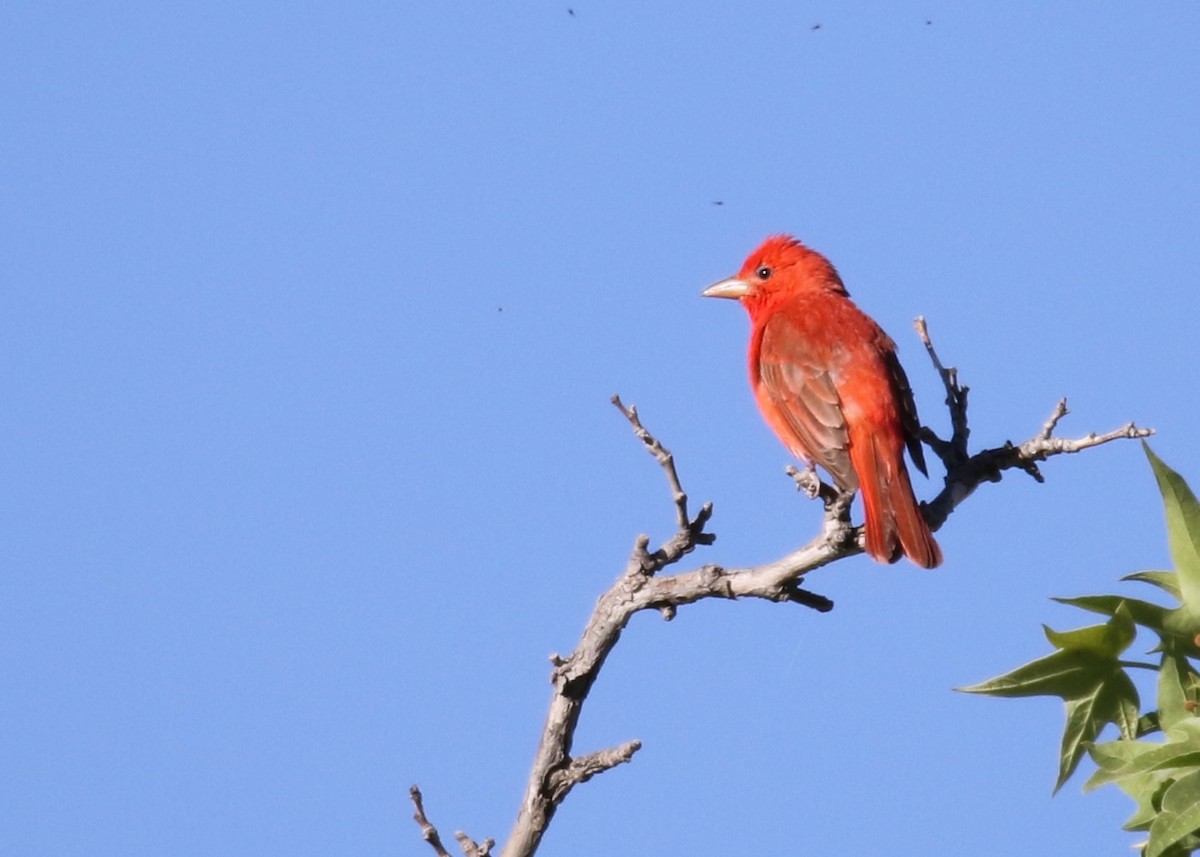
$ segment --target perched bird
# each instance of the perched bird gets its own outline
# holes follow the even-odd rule
[[[905,446],[920,472],[927,473],[918,433],[919,425],[912,393],[890,337],[851,301],[839,275],[829,261],[790,236],[771,236],[747,258],[737,275],[706,288],[702,296],[738,299],[751,316],[749,367],[752,387],[762,416],[791,452],[810,466],[820,465],[843,491],[861,490],[865,511],[865,552],[880,562],[895,562],[902,553],[918,566],[933,569],[943,558],[916,500],[904,460]]]

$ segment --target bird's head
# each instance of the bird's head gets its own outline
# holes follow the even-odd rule
[[[748,305],[768,301],[771,297],[818,291],[830,291],[846,295],[845,287],[831,263],[820,254],[810,249],[791,236],[777,235],[768,238],[747,258],[737,275],[717,282],[703,291],[701,296],[737,299]]]

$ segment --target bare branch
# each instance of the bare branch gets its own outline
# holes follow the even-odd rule
[[[495,843],[493,839],[489,838],[484,840],[482,844],[477,843],[461,831],[456,831],[455,836],[465,857],[490,857],[491,849]]]
[[[415,810],[413,817],[421,829],[424,840],[431,845],[437,857],[450,857],[442,843],[438,831],[427,819],[423,805],[422,794],[417,786],[413,785],[410,789],[409,794]]]
[[[1015,469],[1023,471],[1039,482],[1045,481],[1037,464],[1057,455],[1075,453],[1121,439],[1143,439],[1154,434],[1154,429],[1138,427],[1132,422],[1104,434],[1090,433],[1080,438],[1070,439],[1055,437],[1051,434],[1068,411],[1065,398],[1057,404],[1051,416],[1033,437],[1018,446],[1008,441],[1002,446],[981,451],[947,472],[944,489],[930,502],[925,504],[925,516],[931,527],[937,530],[955,509],[983,482],[999,482],[1004,470]]]
[[[421,828],[424,840],[431,845],[437,857],[450,857],[441,840],[437,830],[427,817],[423,805],[423,797],[418,787],[414,784],[410,789],[409,794],[414,807],[414,819]],[[454,835],[466,857],[490,857],[492,848],[495,843],[492,838],[485,839],[482,844],[478,844],[462,831],[456,831]]]
[[[551,800],[556,804],[561,802],[575,785],[588,781],[594,776],[620,764],[629,762],[634,754],[641,748],[641,741],[633,740],[616,747],[592,753],[585,756],[573,759],[564,767],[554,772],[550,777],[547,784],[551,792]]]
[[[1064,417],[1070,413],[1067,406],[1067,401],[1064,397],[1057,404],[1053,412],[1043,425],[1041,430],[1034,438],[1038,440],[1049,440],[1058,424]]]
[[[809,499],[821,498],[827,507],[837,499],[840,493],[836,487],[822,480],[815,470],[815,466],[810,465],[801,470],[790,464],[784,471],[795,481],[798,490],[805,494]]]
[[[569,656],[552,655],[553,695],[518,816],[502,853],[504,857],[532,857],[557,809],[574,786],[631,759],[641,745],[637,740],[574,758],[570,753],[583,704],[606,660],[634,613],[652,609],[671,620],[679,607],[707,598],[755,598],[802,605],[824,613],[834,608],[832,601],[801,586],[806,575],[828,564],[863,552],[863,528],[852,525],[850,511],[853,496],[823,482],[814,471],[787,470],[799,489],[824,504],[821,530],[809,543],[772,562],[753,567],[727,568],[712,564],[668,575],[660,574],[699,546],[712,544],[716,536],[704,531],[712,515],[712,505],[706,503],[693,519],[688,513],[688,503],[671,454],[642,424],[635,407],[626,407],[616,395],[612,400],[665,473],[672,494],[677,532],[653,552],[647,535],[638,536],[625,568],[611,588],[600,596],[574,651]],[[932,344],[924,319],[917,319],[917,331],[945,387],[953,434],[950,440],[943,440],[925,427],[921,437],[941,459],[947,470],[944,489],[922,509],[934,530],[982,483],[999,481],[1004,470],[1019,469],[1042,481],[1037,464],[1055,455],[1077,452],[1119,439],[1146,437],[1154,432],[1131,424],[1102,435],[1091,434],[1075,439],[1057,438],[1053,433],[1067,413],[1066,401],[1059,402],[1049,418],[1025,444],[1007,444],[972,455],[968,454],[967,387],[959,382],[957,370],[943,366]],[[467,839],[474,851],[463,850],[471,857],[488,854],[490,839],[481,850]]]
[[[951,441],[944,441],[926,426],[920,429],[921,438],[939,457],[948,471],[969,458],[968,443],[970,432],[967,419],[967,412],[969,388],[959,383],[957,369],[953,367],[945,367],[939,358],[930,338],[926,321],[923,316],[918,316],[914,322],[916,331],[943,383],[946,393],[945,403],[949,409],[952,431]]]
[[[688,514],[688,497],[682,486],[675,467],[672,453],[641,424],[636,406],[625,407],[618,395],[613,395],[610,400],[631,424],[637,437],[641,440],[663,469],[672,493],[676,514],[677,534],[653,554],[648,553],[649,536],[640,536],[630,561],[631,565],[637,564],[643,574],[653,575],[663,568],[677,561],[699,545],[710,545],[715,541],[715,535],[703,531],[712,513],[712,503],[706,503],[694,519]]]
[[[942,441],[929,428],[922,428],[922,439],[938,454],[946,468],[945,487],[931,502],[923,504],[926,519],[936,531],[952,513],[982,482],[999,482],[1004,470],[1020,469],[1039,482],[1045,482],[1037,463],[1058,454],[1071,453],[1121,439],[1139,439],[1153,435],[1154,429],[1137,427],[1133,422],[1102,435],[1092,433],[1074,440],[1053,437],[1053,433],[1069,412],[1066,399],[1059,400],[1049,417],[1031,438],[1018,446],[1009,441],[1002,446],[984,450],[972,456],[968,454],[967,443],[970,432],[967,420],[967,387],[960,385],[956,369],[943,367],[932,344],[924,317],[917,317],[915,324],[917,332],[944,384],[954,434],[951,442]]]
[[[690,522],[687,506],[688,498],[682,487],[675,468],[673,455],[641,424],[637,411],[636,406],[626,407],[615,393],[611,398],[612,402],[631,424],[637,437],[644,443],[663,469],[668,481],[676,508],[676,521],[680,530],[688,529]]]
[[[794,554],[768,566],[731,572],[712,565],[664,578],[654,574],[675,563],[698,545],[712,544],[713,536],[703,531],[712,514],[712,505],[706,503],[693,520],[688,517],[685,497],[670,454],[641,424],[635,408],[625,408],[616,396],[613,401],[634,427],[635,432],[663,467],[675,497],[678,532],[653,553],[649,551],[649,536],[639,536],[623,573],[609,590],[601,595],[574,652],[568,656],[552,655],[554,693],[518,817],[502,853],[506,857],[528,857],[534,853],[559,804],[574,785],[629,759],[642,746],[636,741],[573,760],[570,754],[583,703],[605,661],[632,616],[642,610],[656,610],[669,620],[677,607],[709,597],[731,598],[752,597],[799,604],[823,611],[832,610],[832,602],[799,586],[800,573],[838,558],[839,551],[860,552],[848,514],[851,495],[826,496],[825,526],[821,536]]]

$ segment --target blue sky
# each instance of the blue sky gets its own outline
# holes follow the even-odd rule
[[[925,422],[946,431],[941,389],[910,327],[925,314],[943,358],[971,385],[973,442],[984,446],[1029,437],[1064,394],[1072,407],[1065,434],[1107,430],[1131,419],[1159,429],[1154,449],[1197,486],[1200,148],[1196,4],[564,3],[8,4],[0,15],[0,440],[2,444],[0,850],[19,855],[424,854],[405,793],[419,782],[435,824],[503,840],[514,816],[549,696],[547,655],[571,650],[596,597],[618,574],[637,533],[668,537],[674,517],[660,473],[607,400],[618,391],[673,450],[692,498],[714,501],[716,545],[692,558],[738,566],[770,560],[810,539],[820,518],[782,474],[788,455],[757,417],[745,377],[746,318],[736,306],[698,298],[769,233],[791,231],[834,260],[855,299],[897,339]],[[1121,853],[1134,838],[1118,831],[1133,805],[1112,788],[1084,796],[1075,781],[1051,799],[1062,708],[1050,700],[997,701],[952,693],[1045,652],[1040,626],[1088,623],[1046,598],[1112,590],[1119,575],[1168,563],[1161,511],[1148,465],[1134,443],[1047,463],[1045,486],[1016,475],[981,489],[938,534],[947,562],[936,573],[854,559],[813,574],[809,585],[838,602],[831,615],[757,603],[694,605],[673,621],[636,616],[591,695],[577,740],[581,752],[642,738],[636,760],[577,789],[556,818],[541,854],[697,853],[972,854]]]

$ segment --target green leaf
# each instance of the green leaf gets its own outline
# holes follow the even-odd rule
[[[1053,792],[1058,791],[1074,772],[1086,749],[1108,723],[1116,723],[1123,738],[1131,740],[1136,729],[1139,706],[1137,691],[1128,675],[1118,668],[1114,668],[1106,681],[1096,687],[1092,695],[1066,702],[1067,721],[1061,745],[1059,773]]]
[[[1160,459],[1143,440],[1143,447],[1150,462],[1163,497],[1171,553],[1178,579],[1181,603],[1192,616],[1200,617],[1200,504],[1182,477]]]
[[[1142,757],[1160,749],[1164,745],[1156,742],[1116,740],[1107,742],[1092,744],[1087,750],[1098,769],[1082,787],[1085,792],[1106,784],[1123,781],[1128,777],[1148,772],[1154,765],[1141,764]]]
[[[1023,665],[1003,675],[975,685],[956,688],[960,692],[973,693],[1012,698],[1044,695],[1057,696],[1067,700],[1080,698],[1093,692],[1105,679],[1112,670],[1112,660],[1086,651],[1068,649],[1058,651]]]
[[[1112,708],[1106,709],[1108,721],[1116,725],[1122,738],[1129,741],[1136,740],[1140,723],[1139,711],[1140,707],[1140,699],[1135,686],[1127,673],[1122,670],[1116,670],[1112,680],[1105,685],[1105,693],[1109,698],[1106,703]]]
[[[1149,830],[1156,824],[1166,844],[1159,847],[1172,850],[1162,852],[1170,855],[1191,853],[1185,847],[1185,840],[1200,824],[1189,826],[1190,819],[1174,820],[1178,827],[1164,828],[1163,815],[1165,795],[1175,784],[1200,772],[1200,719],[1192,719],[1171,730],[1165,742],[1118,740],[1092,745],[1087,749],[1098,769],[1083,787],[1087,792],[1102,784],[1115,783],[1138,804],[1134,814],[1125,824],[1126,830]],[[1171,812],[1178,816],[1178,808],[1191,793],[1186,785],[1173,799]]]
[[[1058,776],[1052,792],[1056,794],[1075,771],[1089,743],[1095,740],[1100,730],[1096,725],[1091,712],[1095,701],[1094,697],[1066,702],[1066,723],[1061,744]]]
[[[1180,777],[1163,792],[1161,800],[1161,810],[1150,826],[1150,841],[1144,853],[1146,857],[1159,857],[1169,848],[1179,842],[1185,837],[1200,830],[1200,769]]]
[[[1179,653],[1174,645],[1167,643],[1167,647],[1164,651],[1160,668],[1157,689],[1157,703],[1161,728],[1167,730],[1186,720],[1194,719],[1194,715],[1186,707],[1188,690],[1194,686],[1197,676],[1186,657]]]
[[[1156,710],[1142,714],[1138,721],[1135,736],[1139,738],[1151,734],[1162,731],[1159,712]]]
[[[1161,633],[1164,629],[1170,609],[1142,600],[1111,595],[1099,595],[1068,598],[1058,597],[1052,599],[1059,603],[1075,606],[1088,611],[1112,616],[1124,603],[1136,624]]]
[[[1110,722],[1117,725],[1123,738],[1132,740],[1138,734],[1139,700],[1135,686],[1120,664],[1118,657],[1135,639],[1136,629],[1128,607],[1118,603],[1109,622],[1060,633],[1043,625],[1048,640],[1059,650],[990,680],[959,691],[1006,697],[1049,695],[1061,697],[1066,705],[1066,724],[1061,744],[1058,775],[1054,788],[1056,793],[1075,771],[1088,746]]]
[[[1154,770],[1167,770],[1183,768],[1189,768],[1200,769],[1200,750],[1194,750],[1194,751],[1179,753],[1164,759],[1160,763]]]
[[[1019,697],[1043,695],[1057,696],[1067,701],[1092,696],[1104,685],[1113,681],[1115,673],[1123,674],[1118,665],[1118,656],[1133,642],[1136,630],[1128,608],[1118,603],[1107,623],[1059,633],[1043,625],[1046,636],[1059,650],[1015,669],[1008,673],[980,684],[958,688],[959,691],[1006,697]]]
[[[1177,575],[1174,571],[1156,570],[1146,570],[1126,575],[1119,579],[1123,581],[1136,581],[1145,582],[1158,587],[1180,600],[1181,594]]]
[[[1163,625],[1163,633],[1173,638],[1177,647],[1193,656],[1197,655],[1200,650],[1196,645],[1200,639],[1200,614],[1193,613],[1189,607],[1185,606],[1168,612],[1165,617]]]
[[[1148,774],[1134,775],[1122,780],[1121,787],[1137,804],[1134,814],[1124,823],[1123,829],[1129,831],[1148,830],[1160,811],[1162,795],[1175,781],[1171,776],[1163,772],[1153,772]]]
[[[1115,609],[1109,622],[1063,632],[1057,632],[1043,624],[1043,630],[1050,643],[1060,649],[1090,652],[1100,656],[1114,659],[1131,645],[1136,635],[1136,629],[1128,607],[1122,603]]]
[[[1109,759],[1106,764],[1100,765],[1099,758],[1104,757],[1093,754],[1103,773],[1099,772],[1093,778],[1095,782],[1089,782],[1089,788],[1107,782],[1114,782],[1125,776],[1167,769],[1200,766],[1200,720],[1191,719],[1170,730],[1167,742],[1115,742],[1138,748],[1121,762],[1122,755],[1109,752]]]
[[[1193,833],[1187,835],[1172,846],[1163,852],[1162,857],[1191,857],[1200,846],[1200,836]]]

